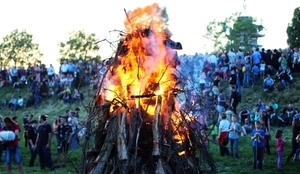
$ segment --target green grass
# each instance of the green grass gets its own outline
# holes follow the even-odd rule
[[[210,151],[216,163],[218,173],[223,174],[228,174],[241,173],[245,174],[259,172],[252,169],[252,149],[250,135],[239,138],[239,158],[237,159],[226,157],[220,157],[219,147],[215,144],[210,143]],[[247,105],[249,108],[253,107],[259,98],[267,104],[270,102],[271,98],[275,98],[279,104],[280,108],[286,107],[288,103],[292,103],[295,107],[299,107],[300,103],[298,95],[298,89],[300,89],[300,83],[296,82],[300,80],[300,75],[294,75],[294,83],[286,89],[282,91],[265,92],[263,93],[261,89],[261,82],[255,87],[243,91],[242,100],[237,109],[239,111],[243,105]],[[18,116],[18,121],[21,125],[24,114],[33,114],[35,120],[39,115],[44,114],[49,116],[50,123],[52,123],[57,114],[64,114],[66,109],[70,109],[72,110],[79,106],[81,110],[80,115],[81,119],[85,117],[86,112],[82,104],[75,104],[71,105],[62,103],[57,101],[56,98],[42,100],[37,109],[31,108],[27,109],[23,108],[15,112],[11,112],[7,108],[3,108],[0,112],[1,116]],[[263,168],[264,170],[259,173],[283,173],[276,170],[277,166],[277,155],[275,147],[276,143],[274,137],[274,133],[277,127],[272,127],[272,138],[270,143],[271,147],[271,155],[265,155],[265,159]],[[80,147],[76,150],[69,150],[69,160],[67,163],[67,168],[60,168],[55,171],[58,173],[76,173],[74,168],[79,168],[82,153]],[[44,173],[53,173],[46,169],[46,171],[40,171],[39,167],[38,156],[35,162],[35,167],[31,168],[27,167],[30,156],[29,150],[24,147],[24,138],[21,138],[20,145],[25,173],[39,174]],[[1,102],[6,96],[9,100],[12,94],[17,96],[22,95],[26,101],[28,96],[27,89],[24,88],[19,91],[14,90],[10,87],[0,88],[0,98]],[[287,141],[284,154],[284,161],[290,152],[291,146],[291,128],[289,127],[284,128],[284,136]],[[292,162],[288,163],[283,162],[284,173],[297,173],[299,162],[297,164]],[[82,89],[86,97],[83,103],[85,105],[91,98],[96,91],[89,91],[85,88]],[[52,139],[52,157],[55,164],[56,162],[56,141]],[[4,165],[0,165],[0,173],[6,173]],[[17,167],[13,163],[13,173],[18,173]]]

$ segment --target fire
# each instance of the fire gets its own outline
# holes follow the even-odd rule
[[[174,69],[170,67],[174,64],[174,51],[170,48],[166,47],[165,42],[170,36],[167,27],[164,11],[156,4],[143,8],[139,8],[126,14],[125,26],[127,35],[124,39],[123,45],[127,50],[125,54],[119,58],[120,64],[114,68],[113,73],[109,74],[109,78],[106,78],[104,82],[104,95],[106,100],[111,101],[113,98],[118,97],[128,100],[132,100],[131,96],[154,94],[153,101],[155,101],[155,95],[159,95],[167,93],[169,89],[175,86],[176,81],[172,76]],[[148,115],[153,115],[154,110],[154,106],[152,106],[143,98],[135,98],[134,106],[129,107],[141,107],[147,110]]]
[[[133,11],[126,13],[125,27],[126,31],[126,35],[123,36],[122,45],[123,49],[125,50],[122,55],[118,55],[118,59],[112,70],[108,72],[107,78],[104,79],[104,84],[102,90],[102,96],[104,96],[106,100],[111,101],[115,98],[121,98],[129,108],[135,108],[145,110],[148,116],[154,116],[158,98],[162,97],[162,108],[171,108],[170,101],[168,99],[172,93],[171,91],[175,89],[177,80],[175,75],[175,68],[177,64],[176,59],[176,53],[167,41],[169,41],[171,35],[167,27],[166,21],[167,21],[165,11],[160,8],[157,3],[143,8],[139,8]],[[162,109],[162,120],[167,121],[172,120],[173,139],[175,140],[178,145],[183,146],[182,144],[187,141],[186,136],[188,131],[186,123],[183,119],[180,114],[175,115],[171,109]],[[166,130],[170,128],[165,122],[164,129]],[[184,155],[184,151],[179,154]]]

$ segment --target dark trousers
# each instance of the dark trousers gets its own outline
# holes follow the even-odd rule
[[[229,156],[229,151],[227,147],[221,144],[219,145],[220,149],[221,156],[226,156],[224,155]]]
[[[265,146],[265,150],[268,155],[271,155],[270,148],[269,140],[270,142],[269,136],[266,136],[265,139],[266,143]]]
[[[55,168],[54,167],[51,155],[51,150],[50,148],[46,148],[46,145],[39,145],[38,147],[38,151],[40,166],[41,169],[45,169],[46,164],[50,169],[51,169]]]
[[[288,156],[286,160],[287,161],[289,161],[291,157],[293,157],[295,154],[297,150],[298,146],[297,142],[292,142],[292,150],[290,154]]]
[[[30,146],[30,149],[31,157],[29,163],[29,167],[33,167],[34,166],[34,162],[36,158],[37,154],[37,149],[33,150]]]
[[[264,147],[253,147],[253,160],[254,158],[253,163],[253,168],[256,169],[262,169],[262,164],[264,149]],[[257,160],[258,162],[258,167],[257,164]]]

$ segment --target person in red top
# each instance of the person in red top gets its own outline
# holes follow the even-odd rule
[[[18,135],[21,130],[19,125],[12,120],[13,119],[9,117],[5,117],[4,119],[4,123],[5,125],[0,131],[11,131],[15,133],[15,139],[12,141],[8,141],[4,144],[6,144],[6,148],[4,152],[4,159],[8,173],[11,173],[12,168],[11,165],[11,155],[18,166],[19,172],[23,174],[22,161],[19,145]]]

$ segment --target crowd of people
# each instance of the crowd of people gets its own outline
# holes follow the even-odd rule
[[[39,159],[40,169],[44,171],[47,166],[51,172],[52,171],[60,167],[66,167],[67,156],[69,148],[76,149],[80,139],[85,135],[84,121],[79,120],[79,113],[80,109],[78,107],[73,111],[67,110],[64,115],[58,115],[51,125],[47,115],[40,115],[37,120],[31,114],[29,115],[25,114],[23,118],[23,123],[19,124],[17,121],[17,117],[0,117],[0,140],[1,144],[0,153],[3,154],[3,159],[9,173],[11,172],[11,159],[13,158],[14,162],[18,165],[19,172],[23,174],[22,157],[20,149],[21,144],[20,143],[21,133],[23,131],[25,147],[29,149],[30,153],[30,159],[28,163],[28,167],[34,167],[35,160],[38,155]],[[55,165],[52,157],[51,146],[52,144],[56,145],[57,153],[57,159],[56,157],[57,164]],[[13,132],[13,140],[8,140],[9,136],[7,132]],[[56,144],[52,142],[52,137],[55,137]]]
[[[300,73],[300,53],[298,48],[291,49],[289,48],[282,50],[281,49],[267,50],[257,48],[253,51],[249,52],[244,52],[239,49],[236,53],[233,49],[204,57],[201,65],[201,69],[198,73],[197,80],[193,80],[195,76],[193,73],[187,75],[189,81],[196,83],[192,85],[187,85],[186,90],[193,94],[193,90],[197,90],[195,86],[200,88],[200,91],[204,93],[211,92],[214,94],[214,101],[218,116],[217,126],[214,126],[215,123],[211,121],[209,126],[205,118],[200,124],[206,124],[200,127],[211,129],[212,140],[214,143],[218,139],[221,156],[229,156],[235,158],[239,158],[239,136],[250,136],[253,143],[253,169],[262,169],[265,154],[271,155],[270,142],[272,136],[276,138],[278,158],[278,162],[277,169],[282,170],[282,158],[283,147],[286,142],[283,137],[283,132],[280,128],[273,135],[271,132],[271,126],[282,127],[291,126],[298,131],[293,132],[292,142],[293,146],[292,151],[286,161],[289,161],[293,155],[294,160],[299,157],[300,150],[299,141],[296,137],[299,132],[299,122],[300,114],[298,114],[298,109],[289,104],[280,111],[275,97],[267,104],[260,99],[251,109],[246,107],[249,103],[241,107],[241,111],[237,111],[237,107],[241,101],[242,97],[242,92],[248,88],[256,86],[261,83],[261,90],[265,92],[279,91],[284,89],[291,85],[293,78],[292,73]],[[195,102],[195,97],[191,96],[188,100],[192,100],[191,103]],[[230,92],[226,95],[227,85]],[[222,81],[226,83],[225,87],[221,85]],[[229,142],[229,149],[226,147]],[[201,113],[195,117],[200,117]],[[298,150],[296,156],[296,148]],[[195,88],[188,88],[192,86]]]
[[[3,159],[9,174],[12,170],[11,163],[12,158],[17,165],[20,173],[23,173],[22,158],[20,149],[21,143],[21,133],[24,138],[25,147],[29,149],[30,159],[25,164],[29,167],[34,167],[35,160],[38,155],[39,159],[40,169],[44,170],[48,167],[50,171],[54,170],[61,167],[66,167],[68,150],[71,149],[77,149],[79,144],[80,139],[84,137],[85,133],[85,126],[84,119],[79,118],[80,107],[76,107],[73,111],[69,110],[57,116],[52,124],[46,115],[40,115],[37,120],[32,114],[24,114],[23,123],[18,123],[18,117],[4,117],[0,116],[0,154],[3,154]],[[53,66],[46,67],[45,65],[28,65],[27,69],[21,66],[17,67],[14,66],[9,69],[3,68],[0,72],[0,88],[12,88],[13,95],[9,96],[2,96],[0,107],[1,110],[9,109],[13,113],[18,110],[26,112],[29,107],[39,108],[39,104],[43,101],[52,98],[66,104],[68,103],[78,105],[84,98],[84,94],[79,90],[83,87],[91,89],[97,89],[97,78],[101,65],[98,63],[79,61],[75,62],[71,61],[63,61],[58,71],[55,71]],[[56,163],[53,159],[51,149],[51,145],[55,145],[57,150]],[[13,139],[8,141],[6,132],[13,132]],[[22,88],[22,94],[19,94]]]
[[[281,112],[277,111],[279,107],[274,98],[268,105],[259,100],[251,110],[244,106],[238,112],[238,106],[242,98],[242,92],[247,88],[256,86],[261,80],[262,84],[261,89],[265,91],[281,90],[289,86],[293,80],[292,73],[300,72],[300,57],[299,48],[280,50],[261,50],[257,49],[251,52],[235,51],[233,49],[208,56],[201,59],[180,58],[182,75],[187,79],[184,91],[188,92],[187,102],[197,103],[196,92],[201,91],[201,93],[211,92],[213,101],[218,117],[218,130],[212,125],[208,125],[204,114],[199,113],[198,117],[204,128],[213,128],[213,141],[219,141],[221,157],[227,155],[235,158],[239,158],[239,136],[251,135],[253,142],[254,169],[262,169],[262,162],[264,158],[264,153],[271,154],[269,142],[271,135],[271,125],[288,126],[297,127],[299,120],[298,110],[289,106]],[[12,111],[30,107],[37,108],[40,102],[49,97],[56,97],[64,103],[72,103],[83,100],[84,96],[79,87],[84,85],[94,89],[102,67],[101,63],[63,61],[57,74],[52,66],[48,67],[44,65],[29,65],[27,69],[23,67],[13,67],[9,69],[2,69],[0,75],[0,87],[10,86],[18,92],[22,88],[27,88],[28,96],[13,95],[9,100],[5,98],[2,104]],[[47,167],[51,170],[66,166],[66,156],[69,148],[75,148],[78,141],[78,128],[81,126],[78,115],[79,110],[69,111],[57,117],[53,123],[49,123],[46,115],[40,115],[36,121],[28,116],[24,117],[25,144],[30,150],[31,157],[28,166],[32,168],[37,154],[39,157],[40,167],[43,171]],[[0,138],[5,139],[5,135],[1,137],[1,132],[8,130],[13,131],[15,136],[14,140],[6,144],[4,159],[8,172],[12,171],[10,158],[13,157],[18,166],[20,173],[23,172],[19,147],[19,134],[22,127],[10,117],[5,117],[3,127],[0,133]],[[276,133],[278,148],[278,169],[282,169],[282,147],[285,142],[282,138],[283,132],[279,129]],[[52,135],[57,140],[57,165],[53,162],[50,148]],[[229,90],[229,94],[225,93],[226,89],[221,87],[221,82],[226,82]],[[295,144],[287,161],[295,154],[297,149]],[[298,142],[295,135],[299,133],[295,130],[293,134],[293,139]],[[191,68],[184,69],[185,65]],[[230,149],[225,146],[229,143]],[[277,78],[279,83],[274,83]],[[24,103],[25,97],[29,98]]]

